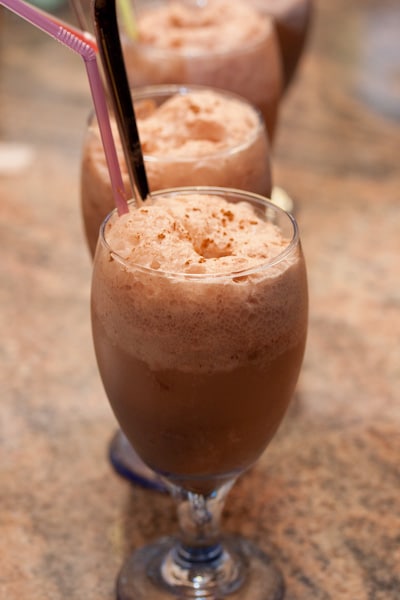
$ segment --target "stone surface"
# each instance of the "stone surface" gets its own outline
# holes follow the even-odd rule
[[[307,353],[297,392],[281,430],[258,464],[237,483],[229,497],[222,524],[228,530],[246,534],[277,560],[286,581],[286,600],[400,600],[400,233],[400,98],[399,43],[400,7],[397,0],[319,0],[313,30],[298,77],[283,102],[273,164],[275,181],[294,197],[308,265],[311,307]],[[91,101],[82,60],[3,9],[0,42],[0,144],[21,147],[25,160],[0,171],[0,234],[1,258],[0,303],[0,380],[3,400],[0,405],[0,598],[24,600],[112,600],[116,573],[128,552],[177,526],[171,499],[130,485],[113,472],[107,460],[107,446],[116,426],[99,381],[91,343],[89,319],[90,260],[83,237],[79,205],[79,169],[81,141]]]

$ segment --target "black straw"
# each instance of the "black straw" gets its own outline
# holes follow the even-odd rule
[[[120,40],[116,11],[115,0],[94,0],[94,20],[96,36],[103,67],[109,87],[110,96],[112,101],[127,165],[132,191],[136,188],[141,200],[144,201],[149,195],[149,188],[134,110],[131,93],[127,77]]]

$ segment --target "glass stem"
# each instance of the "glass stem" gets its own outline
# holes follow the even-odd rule
[[[188,569],[196,565],[205,564],[215,567],[222,558],[223,552],[220,536],[220,520],[226,496],[233,484],[231,480],[216,491],[206,496],[192,492],[186,492],[178,488],[173,488],[173,495],[177,502],[177,512],[180,532],[179,537],[179,542],[176,547],[174,559],[181,568]]]
[[[219,525],[222,511],[226,496],[233,484],[233,479],[207,495],[191,492],[172,486],[171,492],[177,502],[177,511],[179,523],[179,535],[172,542],[158,567],[153,573],[153,579],[172,590],[174,594],[186,599],[204,599],[222,597],[239,588],[244,579],[243,562],[232,544],[225,539],[221,539]]]

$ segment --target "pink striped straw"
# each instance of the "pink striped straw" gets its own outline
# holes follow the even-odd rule
[[[84,60],[101,136],[110,178],[114,201],[119,215],[128,212],[127,200],[110,123],[105,93],[96,58],[98,50],[95,39],[90,33],[81,31],[57,19],[52,15],[21,0],[0,0],[0,5],[3,5],[18,15],[46,33],[81,56]]]

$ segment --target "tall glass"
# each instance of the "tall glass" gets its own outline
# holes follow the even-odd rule
[[[127,26],[121,18],[121,39],[127,73],[132,87],[161,83],[198,84],[224,89],[240,95],[259,108],[264,117],[270,142],[274,136],[283,84],[282,67],[278,41],[273,18],[252,9],[247,1],[229,0],[198,1],[192,0],[133,0],[139,34],[134,38],[129,35]]]
[[[201,86],[165,85],[156,85],[135,89],[132,94],[150,189],[154,190],[191,185],[204,185],[239,188],[269,197],[272,189],[270,162],[270,148],[261,113],[244,99],[226,91]],[[81,205],[85,232],[90,252],[94,254],[101,223],[114,206],[110,182],[99,130],[95,117],[91,115],[83,143],[81,167]],[[157,114],[157,129],[152,120],[152,128],[148,128],[148,116],[153,119],[153,110],[166,106],[166,102],[178,97],[194,100],[192,104],[183,104],[179,111]],[[126,190],[129,195],[129,179],[118,135],[114,135]],[[199,108],[203,93],[218,103],[217,117],[212,111],[212,103],[206,104],[205,108]],[[240,122],[241,132],[234,137],[230,130],[238,129],[237,120],[247,122],[247,128]],[[218,122],[217,118],[224,111],[224,123]],[[180,121],[188,121],[187,129],[183,130]],[[164,148],[161,138],[170,138]],[[114,130],[117,134],[116,124],[112,121]]]
[[[91,303],[93,336],[98,366],[108,398],[122,429],[141,458],[164,479],[177,501],[179,533],[144,547],[132,555],[123,567],[118,580],[118,600],[185,598],[222,598],[232,593],[234,598],[254,600],[283,597],[283,580],[266,556],[248,540],[219,534],[219,521],[225,497],[237,477],[256,461],[276,432],[293,393],[301,367],[307,330],[307,288],[305,267],[296,222],[292,216],[255,194],[230,189],[205,187],[168,190],[153,194],[152,206],[132,207],[129,216],[108,215],[102,227],[94,262]],[[151,225],[151,214],[156,211],[156,222]]]
[[[141,88],[134,91],[133,96],[150,189],[154,190],[189,185],[200,185],[227,186],[250,191],[269,197],[271,193],[270,150],[264,123],[261,114],[244,99],[226,91],[196,86],[160,85]],[[86,237],[91,254],[94,255],[100,226],[105,217],[113,208],[112,192],[98,127],[95,119],[91,117],[83,145],[81,176],[81,205]],[[164,489],[164,485],[156,475],[142,463],[120,429],[112,438],[109,449],[109,458],[117,472],[131,481],[157,489]],[[129,194],[129,180],[118,136],[115,136],[125,187]],[[221,112],[225,121],[220,122]],[[187,128],[181,124],[187,122]]]

